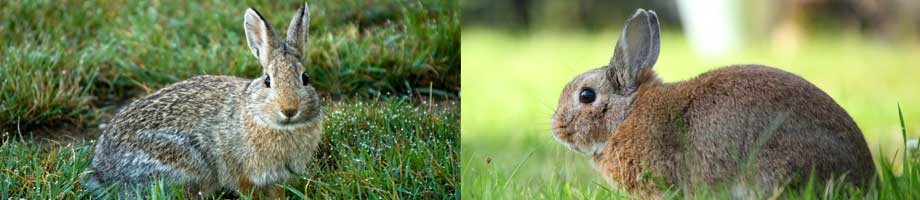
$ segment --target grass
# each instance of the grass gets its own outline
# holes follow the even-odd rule
[[[589,157],[569,150],[552,138],[549,123],[563,86],[577,74],[606,64],[612,54],[618,30],[608,30],[597,33],[554,31],[539,31],[517,35],[464,26],[461,51],[463,74],[462,141],[461,145],[463,197],[475,199],[604,199],[612,197],[629,197],[626,193],[606,182],[591,165]],[[915,43],[880,44],[843,34],[826,34],[812,37],[799,52],[773,51],[767,42],[751,44],[725,57],[711,58],[696,56],[679,31],[665,29],[663,33],[661,54],[655,69],[665,82],[685,80],[717,67],[741,63],[756,63],[774,66],[800,75],[828,93],[851,115],[862,130],[877,163],[882,182],[870,190],[852,191],[839,185],[826,197],[841,198],[847,196],[872,199],[920,198],[915,189],[920,178],[916,153],[909,159],[904,158],[902,133],[908,140],[920,137],[915,127],[920,127],[920,98],[913,75],[920,73],[915,55],[920,49]],[[787,198],[795,199],[816,199],[825,197],[809,191],[824,188],[812,188],[799,191],[786,191]],[[725,197],[729,191],[723,190],[697,196],[692,198]],[[669,198],[689,198],[679,192],[671,190]],[[903,126],[899,126],[898,103],[905,119]]]
[[[0,199],[79,199],[88,196],[76,178],[91,158],[92,141],[49,147],[30,139],[29,135],[37,136],[90,131],[131,99],[145,95],[174,82],[203,74],[257,77],[262,69],[246,45],[242,28],[243,14],[247,7],[257,8],[278,32],[283,34],[295,11],[304,1],[188,1],[168,0],[158,1],[98,0],[76,1],[32,0],[0,1],[0,81],[0,131],[3,135],[0,152]],[[459,199],[459,106],[457,102],[460,86],[460,16],[457,2],[453,0],[309,0],[311,33],[304,63],[314,86],[329,101],[324,145],[310,174],[287,186],[289,197],[309,198],[378,199]],[[174,186],[156,185],[153,197],[175,197]],[[439,101],[410,100],[408,96],[425,96]]]
[[[13,0],[0,3],[0,62],[0,132],[39,130],[59,124],[70,126],[91,126],[100,122],[100,115],[111,112],[121,103],[131,98],[149,93],[168,84],[202,74],[211,74],[256,77],[262,72],[258,63],[248,50],[242,30],[243,12],[248,7],[257,8],[279,33],[283,33],[294,12],[304,1],[278,1],[269,3],[253,1],[163,1],[91,0],[85,1]],[[361,98],[382,95],[424,95],[455,96],[459,89],[459,58],[460,18],[457,1],[413,0],[366,1],[362,0],[310,0],[311,31],[305,65],[319,91],[325,96],[338,98]]]
[[[459,129],[460,119],[458,102],[451,102],[433,105],[401,98],[378,101],[354,101],[348,100],[327,106],[324,141],[316,161],[307,174],[286,187],[288,197],[304,199],[460,199]],[[80,186],[78,175],[89,165],[92,149],[92,141],[73,145],[45,148],[5,136],[0,151],[0,199],[80,199],[91,195]],[[150,198],[180,197],[173,187],[160,183]]]

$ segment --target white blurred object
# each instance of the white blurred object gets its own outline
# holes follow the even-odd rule
[[[908,150],[917,149],[918,147],[918,140],[914,139],[910,140],[909,139],[906,143],[906,147]]]
[[[740,26],[737,14],[739,7],[737,1],[731,0],[711,0],[707,1],[685,0],[677,0],[678,7],[685,34],[686,34],[694,51],[706,57],[716,57],[723,56],[738,48],[740,40]]]

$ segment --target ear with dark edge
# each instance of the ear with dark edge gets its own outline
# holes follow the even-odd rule
[[[306,52],[307,40],[309,36],[309,25],[310,17],[308,5],[305,3],[297,12],[294,16],[288,28],[286,37],[285,42],[286,47],[292,50],[294,54],[303,57]]]
[[[610,61],[607,71],[608,77],[620,92],[634,91],[638,86],[638,79],[642,69],[653,67],[657,60],[660,46],[659,25],[657,15],[654,11],[646,11],[642,9],[638,9],[636,13],[627,20],[617,43],[614,54]]]
[[[262,62],[276,45],[274,40],[275,36],[274,32],[271,27],[255,9],[250,8],[246,10],[244,18],[244,29],[246,36],[248,45],[253,54]]]

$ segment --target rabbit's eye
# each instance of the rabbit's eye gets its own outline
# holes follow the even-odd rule
[[[310,80],[307,74],[305,73],[303,73],[301,77],[302,81],[304,86],[308,85],[310,82]]]
[[[266,75],[266,78],[264,79],[264,83],[267,88],[268,88],[272,87],[270,86],[271,80],[270,76]]]
[[[583,88],[580,93],[579,96],[579,100],[581,103],[588,104],[594,102],[596,98],[596,94],[595,93],[592,89],[588,88]]]

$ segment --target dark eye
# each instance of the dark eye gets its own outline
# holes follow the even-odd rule
[[[270,76],[266,75],[266,78],[264,79],[264,83],[267,88],[268,88],[272,87],[270,86],[271,80]]]
[[[595,101],[596,97],[596,95],[594,91],[592,89],[588,88],[583,88],[580,92],[579,96],[579,100],[580,102],[585,104],[589,104]]]
[[[303,73],[301,77],[302,81],[304,86],[308,85],[310,82],[310,80],[307,74],[305,73]]]

